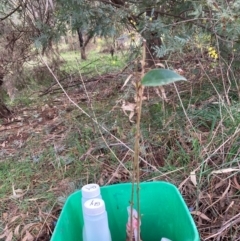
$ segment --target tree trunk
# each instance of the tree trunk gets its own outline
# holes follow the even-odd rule
[[[86,50],[85,47],[81,47],[81,51],[80,49],[81,55],[81,59],[83,60],[87,60],[86,54]]]
[[[154,67],[157,62],[159,59],[160,58],[156,58],[155,53],[153,52],[155,52],[153,47],[156,46],[160,47],[161,46],[161,42],[160,38],[153,33],[149,33],[149,34],[146,40],[146,59],[147,67],[150,68]]]
[[[80,48],[82,48],[84,43],[83,36],[81,31],[79,27],[77,30],[79,43],[80,44]]]
[[[1,118],[5,118],[7,117],[12,113],[7,107],[4,102],[3,97],[3,93],[2,86],[0,86],[0,120]]]
[[[0,118],[6,118],[7,117],[12,113],[3,102],[4,101],[0,100]]]
[[[156,67],[155,66],[157,60],[158,62],[159,58],[156,58],[154,51],[154,46],[156,46],[160,47],[162,43],[160,37],[159,35],[158,37],[158,33],[149,31],[146,31],[143,36],[146,40],[146,63],[148,68]],[[151,16],[152,12],[152,10],[151,9],[147,9],[146,12],[146,14],[149,18],[152,17],[153,19],[157,19],[158,16],[157,11],[156,13],[155,11],[153,16]]]
[[[85,42],[82,34],[82,33],[80,29],[80,28],[77,29],[79,44],[80,44],[80,48],[81,58],[82,60],[86,60],[87,59],[86,52],[86,47],[88,43],[89,43],[93,36],[93,34],[89,33],[88,33]]]
[[[0,68],[0,118],[4,118],[10,115],[11,113],[11,112],[7,107],[4,102],[3,97],[4,95],[3,94],[4,92],[2,87],[4,74],[3,73]]]

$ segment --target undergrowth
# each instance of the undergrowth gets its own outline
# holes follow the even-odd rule
[[[49,240],[54,224],[58,217],[60,210],[68,195],[87,183],[93,182],[106,185],[131,181],[131,177],[134,140],[134,131],[133,124],[135,117],[129,120],[130,111],[124,114],[124,104],[134,103],[133,86],[130,82],[122,88],[131,71],[121,72],[126,63],[125,59],[119,54],[113,59],[107,54],[98,55],[94,50],[89,56],[89,60],[83,62],[79,60],[79,53],[63,53],[61,57],[67,61],[62,64],[61,71],[69,76],[61,81],[69,97],[62,93],[61,88],[48,81],[37,92],[35,86],[31,98],[26,95],[20,95],[13,103],[15,110],[14,116],[0,126],[3,134],[0,138],[0,180],[1,216],[0,231],[13,235],[12,240],[18,240],[28,235],[27,230],[35,237],[46,237],[42,240]],[[140,150],[141,181],[165,180],[177,185],[195,219],[203,240],[213,240],[221,236],[222,240],[237,240],[239,233],[239,224],[234,218],[231,226],[227,221],[239,214],[240,179],[239,175],[240,147],[240,126],[240,104],[234,88],[229,91],[230,106],[226,100],[220,76],[211,75],[211,82],[206,75],[198,81],[190,72],[191,63],[186,62],[181,65],[189,82],[166,87],[167,99],[155,89],[146,89],[146,99],[143,103]],[[90,115],[90,119],[71,102],[76,104]],[[49,88],[49,83],[53,85],[50,92],[44,92],[44,88]],[[15,228],[22,226],[30,225],[27,229]],[[72,77],[67,74],[74,72],[74,86]]]

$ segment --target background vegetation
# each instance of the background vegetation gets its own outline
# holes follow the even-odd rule
[[[240,1],[172,1],[156,0],[142,1],[104,0],[94,1],[78,0],[74,1],[50,0],[10,0],[0,2],[0,135],[0,199],[1,205],[0,240],[50,240],[52,231],[66,197],[86,183],[93,182],[105,185],[131,181],[131,177],[134,141],[135,103],[133,70],[142,66],[138,64],[141,58],[142,38],[146,39],[147,69],[158,67],[172,69],[186,77],[188,81],[160,88],[145,89],[142,115],[140,153],[141,181],[165,180],[177,185],[185,199],[198,227],[202,240],[238,240],[240,235],[239,207],[240,183],[239,167],[240,151],[240,114],[239,51],[240,21],[239,17]]]

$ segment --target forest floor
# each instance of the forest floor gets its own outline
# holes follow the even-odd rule
[[[83,63],[85,74],[78,69],[73,74],[72,64],[62,66],[67,75],[59,77],[59,84],[54,79],[46,84],[22,91],[18,98],[11,103],[13,114],[0,122],[0,216],[0,240],[35,240],[49,240],[66,198],[87,183],[94,182],[102,186],[130,182],[131,178],[134,140],[134,125],[135,121],[134,110],[134,87],[130,81],[126,82],[131,73],[130,68],[126,68],[121,57],[113,59],[103,55]],[[143,104],[141,145],[140,152],[142,159],[140,166],[141,181],[166,181],[175,184],[183,196],[198,228],[202,240],[217,240],[221,241],[240,240],[240,206],[239,202],[240,194],[240,103],[234,88],[224,93],[221,73],[215,63],[211,64],[196,65],[189,56],[184,63],[176,62],[173,67],[187,78],[188,82],[167,86],[162,89],[145,89],[146,99]]]

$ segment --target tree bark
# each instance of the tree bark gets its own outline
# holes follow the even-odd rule
[[[77,30],[79,43],[80,44],[80,48],[82,48],[84,43],[83,36],[81,31],[79,27]]]
[[[83,60],[87,60],[86,51],[85,47],[81,47],[80,51],[81,53],[81,59]]]
[[[85,42],[83,36],[83,35],[80,29],[80,28],[77,29],[78,37],[78,38],[80,46],[81,59],[83,60],[87,60],[86,49],[87,44],[89,43],[93,36],[93,34],[89,33],[88,33]]]
[[[0,118],[5,118],[9,116],[12,112],[9,110],[4,102],[3,96],[3,92],[4,92],[2,88],[3,80],[3,74],[0,73]]]
[[[12,112],[8,109],[4,102],[3,101],[1,96],[0,99],[1,97],[0,102],[0,118],[5,118],[9,116]]]

